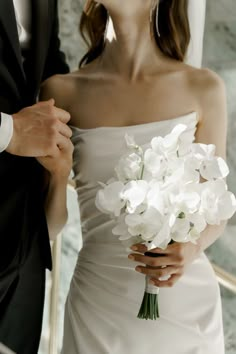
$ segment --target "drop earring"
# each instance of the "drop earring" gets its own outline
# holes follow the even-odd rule
[[[94,3],[94,1],[92,0],[87,0],[84,6],[83,11],[88,17],[93,7]]]
[[[161,37],[160,33],[159,24],[159,1],[158,4],[156,6],[156,16],[155,14],[156,22],[156,30],[158,37]]]
[[[156,31],[158,37],[160,37],[159,22],[159,0],[153,0],[150,13],[150,25],[152,30],[152,34]]]

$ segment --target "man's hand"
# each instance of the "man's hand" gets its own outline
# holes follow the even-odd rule
[[[13,132],[13,136],[9,145],[6,150],[10,154],[21,156],[32,157],[53,156],[57,155],[59,147],[64,145],[66,140],[70,138],[72,134],[71,129],[66,125],[70,119],[70,114],[67,112],[54,106],[55,102],[52,98],[51,100],[44,102],[40,102],[30,107],[25,108],[13,115],[13,124],[14,128]]]

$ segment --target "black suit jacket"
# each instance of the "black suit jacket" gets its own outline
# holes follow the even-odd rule
[[[0,303],[6,295],[9,287],[16,279],[20,268],[24,263],[29,253],[33,242],[38,238],[42,255],[42,266],[51,269],[51,257],[49,240],[43,204],[43,170],[34,158],[26,158],[14,156],[4,152],[0,154]],[[26,106],[34,104],[39,91],[40,83],[45,79],[57,73],[68,73],[68,67],[65,61],[65,56],[59,49],[57,4],[57,0],[32,0],[33,36],[31,48],[27,55],[23,66],[14,10],[13,0],[0,0],[0,112],[12,114]]]

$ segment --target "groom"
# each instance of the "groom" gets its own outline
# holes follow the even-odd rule
[[[68,129],[65,125],[69,120],[69,114],[56,108],[53,100],[43,103],[35,104],[41,82],[54,74],[68,72],[64,54],[59,51],[57,0],[0,0],[0,180],[0,341],[18,354],[37,354],[41,331],[45,284],[45,268],[51,269],[51,257],[49,240],[44,211],[44,198],[45,190],[43,176],[43,169],[33,157],[51,155],[57,150],[62,139],[68,139]]]

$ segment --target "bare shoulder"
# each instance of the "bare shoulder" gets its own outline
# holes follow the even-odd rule
[[[195,96],[197,101],[199,116],[199,122],[196,134],[196,142],[199,142],[207,144],[214,144],[216,147],[216,155],[225,158],[226,154],[227,126],[227,109],[225,85],[222,79],[214,72],[208,69],[199,69],[190,74],[190,89]]]
[[[69,74],[63,75],[55,75],[43,82],[41,86],[40,93],[40,100],[47,100],[51,98],[53,98],[55,101],[56,106],[61,108],[67,110],[70,104],[70,98],[74,96],[76,88],[76,80],[77,82],[76,76],[73,72]]]
[[[192,70],[189,76],[190,80],[190,84],[192,84],[194,88],[199,94],[203,94],[205,97],[205,94],[212,94],[221,93],[225,91],[225,87],[224,82],[218,74],[211,70],[207,68],[201,68],[203,69],[198,69]]]
[[[220,98],[225,95],[225,86],[224,82],[218,74],[211,70],[206,68],[201,68],[203,69],[196,69],[191,71],[189,75],[189,83],[191,88],[197,95],[201,100],[206,101],[212,98]]]
[[[195,69],[189,73],[189,85],[191,90],[195,96],[197,100],[199,108],[199,111],[201,118],[209,116],[213,116],[213,112],[216,113],[218,112],[220,114],[215,114],[215,117],[219,117],[217,119],[226,119],[226,93],[225,84],[221,77],[213,71],[206,68],[201,69]]]
[[[57,107],[68,110],[78,99],[83,93],[86,89],[88,84],[91,84],[91,80],[95,79],[99,76],[94,69],[94,65],[90,64],[85,66],[74,72],[68,74],[62,75],[55,75],[48,79],[41,85],[40,98],[42,100],[47,100],[54,97]]]

